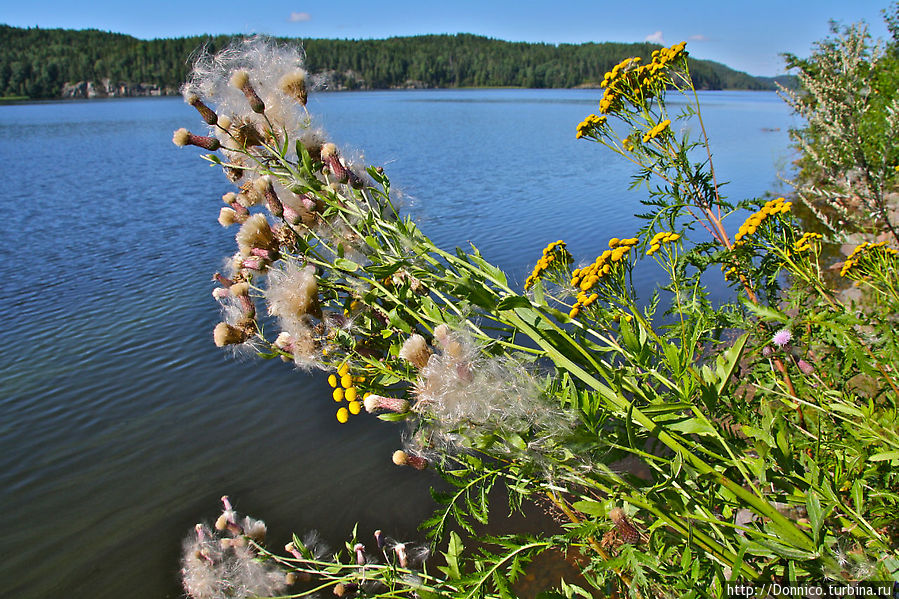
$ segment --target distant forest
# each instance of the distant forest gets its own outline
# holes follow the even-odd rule
[[[467,34],[429,35],[372,40],[294,39],[276,38],[285,43],[304,46],[308,71],[324,78],[330,89],[355,89],[483,87],[566,88],[597,85],[611,67],[625,57],[637,55],[647,58],[658,45],[650,44],[597,43],[571,44],[514,43]],[[18,28],[0,24],[0,97],[21,97],[47,99],[83,94],[88,81],[98,90],[94,95],[140,95],[146,93],[176,93],[188,73],[190,56],[202,45],[215,52],[237,36],[200,36],[170,39],[141,40],[127,35],[91,30]],[[773,89],[772,78],[757,78],[715,62],[691,59],[690,71],[699,89]]]

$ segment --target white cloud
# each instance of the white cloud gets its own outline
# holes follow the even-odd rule
[[[664,45],[665,43],[661,29],[649,35],[645,38],[645,42],[660,44]]]
[[[695,34],[697,35],[692,35],[688,38],[690,41],[701,42],[709,41],[708,37],[702,34]]]
[[[289,17],[287,21],[294,22],[305,22],[311,20],[311,15],[306,12],[292,12]]]

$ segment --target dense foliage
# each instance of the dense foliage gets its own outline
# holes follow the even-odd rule
[[[441,249],[409,218],[397,213],[384,169],[349,162],[305,110],[307,76],[296,53],[253,39],[218,59],[201,58],[189,82],[187,98],[208,126],[208,135],[176,130],[174,144],[201,147],[237,187],[223,198],[219,222],[237,228],[237,250],[213,293],[224,315],[212,334],[217,345],[328,372],[338,422],[368,413],[405,425],[404,446],[392,456],[396,465],[439,471],[451,491],[434,494],[442,508],[424,524],[439,555],[429,561],[429,549],[354,531],[344,547],[328,550],[314,536],[296,537],[281,552],[264,546],[264,525],[238,516],[227,498],[215,526],[198,524],[184,545],[184,588],[195,599],[268,595],[307,596],[326,590],[340,596],[509,599],[532,560],[544,554],[576,566],[578,573],[542,596],[721,597],[730,583],[833,579],[847,582],[899,580],[899,350],[894,330],[899,303],[899,251],[882,243],[859,245],[839,273],[867,290],[872,301],[864,308],[845,303],[825,283],[821,235],[801,230],[785,198],[730,203],[722,196],[684,43],[620,62],[604,75],[597,111],[571,130],[577,138],[597,142],[636,167],[636,184],[647,187],[643,228],[610,237],[593,262],[576,265],[563,240],[549,242],[522,289],[474,249]],[[510,510],[540,502],[560,523],[536,533],[483,536],[480,527],[497,514],[495,488],[505,488]],[[633,273],[642,268],[656,268],[662,283],[649,303],[634,297]],[[709,303],[702,276],[722,276],[733,285],[734,301],[719,307]]]
[[[784,89],[781,93],[796,113],[803,117],[803,126],[790,132],[800,154],[799,164],[802,169],[794,182],[798,194],[831,232],[839,236],[858,231],[877,234],[884,227],[899,243],[899,216],[896,212],[896,200],[889,197],[899,183],[899,146],[895,143],[899,135],[899,3],[894,3],[884,14],[893,39],[885,44],[873,42],[864,23],[843,27],[831,23],[831,36],[815,44],[810,56],[803,59],[791,54],[784,55],[788,66],[796,72],[800,89],[793,91]]]
[[[380,89],[413,85],[426,87],[505,86],[548,88],[598,84],[604,72],[624,56],[635,55],[646,57],[659,46],[648,44],[592,43],[577,45],[559,45],[507,42],[473,35],[461,34],[390,38],[382,40],[281,39],[280,42],[305,46],[307,67],[311,74],[323,74],[331,87]],[[0,25],[0,97],[57,98],[66,83],[109,80],[114,84],[151,84],[174,92],[187,76],[191,54],[202,45],[213,53],[234,40],[232,36],[201,36],[171,39],[142,40],[125,35],[92,30],[26,29]],[[772,81],[758,79],[715,62],[690,59],[697,86],[703,89],[773,89]]]

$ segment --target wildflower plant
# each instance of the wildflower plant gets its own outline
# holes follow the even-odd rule
[[[896,167],[899,161],[895,140],[899,134],[899,97],[896,93],[895,60],[886,55],[882,45],[873,43],[866,25],[861,23],[841,28],[832,22],[830,37],[816,44],[810,57],[802,59],[790,54],[785,55],[788,67],[796,71],[801,90],[795,91],[781,87],[780,95],[805,122],[804,127],[791,130],[791,137],[802,154],[800,175],[792,182],[800,198],[833,233],[840,235],[854,228],[869,232],[873,223],[877,232],[884,227],[895,242],[899,243],[899,224],[891,206],[890,195],[899,180]]]
[[[636,182],[649,188],[643,229],[611,239],[592,262],[578,265],[563,240],[549,243],[521,289],[476,250],[440,249],[393,204],[390,182],[382,169],[355,163],[328,139],[305,108],[307,93],[298,53],[257,38],[200,60],[186,95],[220,145],[205,157],[235,183],[222,225],[237,226],[237,251],[216,279],[224,318],[214,332],[215,343],[331,372],[324,401],[334,401],[339,422],[364,413],[405,426],[405,445],[391,456],[395,465],[439,471],[451,491],[434,493],[443,506],[425,526],[436,565],[415,562],[406,543],[391,543],[376,531],[373,545],[353,536],[342,551],[321,555],[297,538],[280,554],[253,543],[259,558],[278,564],[299,582],[288,591],[298,598],[327,588],[337,596],[509,597],[528,563],[544,551],[576,556],[582,573],[575,585],[561,580],[553,597],[619,592],[632,596],[722,596],[728,582],[823,576],[882,579],[899,576],[896,521],[899,481],[890,466],[899,461],[896,374],[899,368],[889,312],[871,313],[869,333],[860,333],[861,318],[831,292],[821,277],[819,238],[798,232],[786,199],[729,204],[720,192],[683,43],[656,51],[648,63],[628,58],[607,74],[597,112],[576,127],[575,137],[603,144],[637,166]],[[563,523],[540,534],[478,537],[477,526],[492,518],[490,489],[504,485],[512,510],[537,501]],[[711,265],[720,266],[735,285],[735,302],[713,308],[700,278]],[[666,281],[648,303],[639,303],[631,281],[635,268],[660,268]],[[856,255],[850,271],[892,281],[885,248]],[[726,226],[749,208],[754,210],[732,238]],[[668,95],[681,94],[684,108],[669,112]],[[211,149],[182,134],[174,141]],[[694,125],[702,132],[697,141],[688,135]]]

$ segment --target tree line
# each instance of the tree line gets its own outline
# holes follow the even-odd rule
[[[647,43],[606,43],[559,44],[509,42],[468,34],[428,35],[372,40],[301,39],[278,38],[282,43],[303,45],[309,72],[322,76],[333,89],[383,89],[401,87],[468,87],[501,86],[535,88],[564,88],[598,85],[604,73],[624,57],[637,55],[646,58],[660,46]],[[109,81],[114,85],[152,85],[173,94],[187,77],[191,55],[203,45],[214,53],[238,36],[200,36],[166,39],[141,40],[127,35],[96,30],[20,28],[0,24],[0,97],[59,98],[65,85],[85,81]],[[772,80],[753,77],[716,62],[690,59],[691,73],[699,89],[773,89]]]

